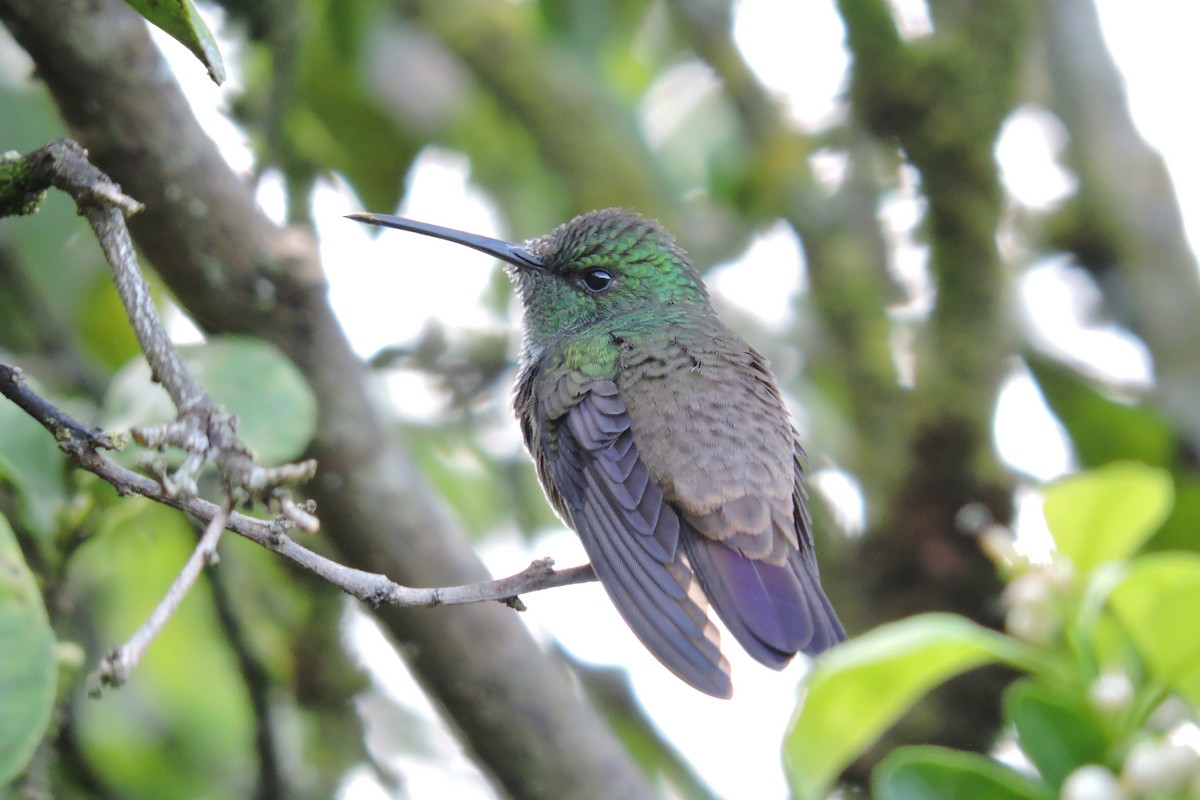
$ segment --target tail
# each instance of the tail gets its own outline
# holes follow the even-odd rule
[[[776,565],[746,557],[722,543],[708,538],[685,526],[680,539],[695,575],[717,613],[744,649],[759,662],[778,670],[786,666],[797,652],[815,655],[846,639],[845,631],[821,586],[816,561],[809,553],[791,550],[784,564]]]

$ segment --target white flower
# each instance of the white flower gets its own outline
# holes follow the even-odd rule
[[[1085,765],[1072,772],[1063,783],[1060,800],[1125,800],[1125,795],[1116,776],[1107,768],[1097,765]]]
[[[1123,672],[1112,671],[1103,673],[1092,682],[1088,690],[1088,696],[1093,706],[1102,713],[1113,714],[1123,711],[1129,707],[1134,695],[1134,686],[1129,677]]]
[[[1122,781],[1130,791],[1139,795],[1180,792],[1200,770],[1200,754],[1191,748],[1159,739],[1141,741],[1133,747],[1126,758],[1122,771]]]

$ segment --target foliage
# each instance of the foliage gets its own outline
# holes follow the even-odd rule
[[[1200,641],[1192,634],[1194,614],[1200,600],[1200,558],[1189,552],[1137,553],[1165,519],[1171,504],[1171,482],[1165,471],[1131,463],[1117,463],[1054,483],[1045,492],[1046,517],[1057,548],[1051,561],[1040,563],[1019,555],[1000,528],[985,534],[1005,576],[1008,636],[997,634],[956,616],[927,615],[885,625],[816,660],[794,726],[784,741],[784,755],[795,794],[801,798],[823,798],[839,772],[926,690],[960,672],[988,663],[1001,662],[1024,673],[1004,694],[1005,720],[1021,756],[1000,759],[938,747],[912,746],[895,750],[874,769],[874,796],[891,800],[933,800],[958,797],[1026,799],[1104,797],[1187,798],[1200,791],[1200,755],[1171,736],[1200,722]],[[1119,777],[1126,794],[1083,794],[1080,782],[1103,781],[1105,776]]]
[[[0,786],[23,770],[43,736],[49,723],[55,694],[56,674],[53,633],[33,575],[23,558],[12,531],[4,517],[0,515],[0,641],[6,643],[0,656]]]
[[[225,67],[214,36],[191,0],[126,0],[150,22],[163,30],[190,50],[205,66],[214,82],[220,85],[225,79]]]

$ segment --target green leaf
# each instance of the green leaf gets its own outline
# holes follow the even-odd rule
[[[1109,602],[1153,673],[1163,682],[1182,693],[1194,704],[1200,705],[1200,637],[1196,636],[1196,615],[1200,605],[1200,556],[1192,553],[1161,553],[1140,557],[1130,564],[1125,580],[1112,592]]]
[[[220,337],[200,346],[188,348],[183,353],[185,362],[205,388],[239,418],[239,435],[263,463],[269,464],[289,461],[301,455],[316,432],[317,406],[312,391],[296,367],[275,347],[259,339],[236,337]]]
[[[1166,471],[1132,462],[1119,462],[1064,479],[1047,488],[1044,505],[1046,519],[1059,551],[1069,558],[1082,574],[1105,562],[1124,560],[1133,554],[1162,524],[1171,510],[1173,499],[1172,477]]]
[[[872,775],[873,796],[879,800],[962,800],[1051,800],[1055,796],[1046,787],[986,756],[931,746],[899,748],[883,760]]]
[[[798,717],[784,740],[784,758],[794,794],[803,799],[821,797],[843,769],[929,690],[951,677],[973,668],[999,661],[1018,664],[1024,661],[1023,648],[1013,640],[961,617],[945,614],[927,614],[884,625],[837,648],[817,660],[806,683],[806,692]]]
[[[1131,405],[1106,397],[1085,378],[1070,368],[1050,359],[1028,355],[1024,358],[1048,405],[1067,429],[1078,457],[1085,469],[1125,460],[1171,468],[1175,474],[1174,504],[1171,514],[1150,540],[1145,543],[1144,550],[1200,550],[1200,482],[1186,465],[1181,465],[1175,428],[1149,403]]]
[[[407,172],[426,139],[412,130],[414,120],[388,107],[370,87],[371,75],[381,68],[370,60],[386,47],[378,39],[385,30],[378,25],[379,13],[375,3],[325,0],[309,9],[313,17],[299,61],[293,102],[289,104],[284,126],[288,152],[271,154],[267,157],[280,160],[285,174],[334,170],[346,179],[367,208],[394,210],[403,195]],[[459,93],[445,84],[437,91]],[[420,108],[432,107],[428,96]],[[440,98],[437,107],[445,106],[445,98]],[[385,75],[375,81],[390,79]]]
[[[0,648],[0,787],[24,769],[46,731],[54,704],[57,674],[54,653],[54,637],[38,586],[24,559],[15,537],[6,519],[0,514],[0,642],[4,643]]]
[[[114,371],[142,353],[134,329],[129,323],[125,307],[114,286],[111,274],[106,271],[93,273],[85,288],[78,309],[71,317],[80,343],[90,356],[108,371]],[[151,297],[158,301],[164,293],[159,289],[157,280],[151,277]]]
[[[1092,763],[1105,764],[1109,745],[1102,722],[1086,698],[1055,690],[1028,680],[1022,680],[1013,684],[1005,695],[1006,716],[1015,726],[1022,750],[1036,766],[1047,783],[1057,791],[1069,774],[1082,765]]]
[[[1169,466],[1175,459],[1175,434],[1173,428],[1157,411],[1146,405],[1128,405],[1105,397],[1077,372],[1055,361],[1035,356],[1026,356],[1025,361],[1036,381],[1046,402],[1068,431],[1075,449],[1084,467],[1089,468],[1098,467],[1119,460],[1133,460],[1156,466]]]
[[[1163,525],[1142,548],[1142,553],[1154,550],[1177,550],[1200,551],[1200,478],[1191,469],[1183,469],[1175,473],[1174,498],[1172,512]]]
[[[215,337],[205,344],[180,348],[181,354],[187,367],[213,398],[227,407],[239,420],[238,434],[262,463],[271,464],[292,460],[303,452],[316,430],[317,407],[310,388],[293,364],[270,344],[257,339],[238,337]],[[175,413],[162,389],[151,383],[149,368],[142,358],[128,364],[113,380],[105,405],[109,429],[124,429],[134,425],[160,423],[174,418]]]
[[[152,24],[159,28],[188,48],[204,65],[213,81],[218,85],[224,82],[226,75],[222,58],[213,35],[199,14],[192,0],[126,0],[130,5]]]
[[[20,522],[25,528],[47,538],[53,534],[57,523],[57,515],[65,503],[66,493],[64,484],[65,462],[52,436],[23,410],[5,398],[0,398],[0,483],[12,485],[19,499]]]
[[[115,797],[146,798],[240,796],[251,779],[252,769],[240,755],[251,740],[252,721],[244,680],[214,617],[211,598],[202,583],[188,593],[120,691],[106,693],[100,701],[77,704],[74,722],[82,751]],[[72,557],[72,582],[88,599],[88,635],[103,643],[123,641],[147,618],[195,546],[197,531],[181,513],[143,498],[126,498],[97,516],[95,535]]]

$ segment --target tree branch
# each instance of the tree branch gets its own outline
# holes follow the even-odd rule
[[[1193,446],[1200,446],[1200,409],[1194,399],[1200,382],[1200,361],[1196,357],[1196,344],[1200,339],[1200,285],[1196,255],[1191,251],[1175,191],[1163,157],[1143,140],[1133,120],[1123,79],[1105,43],[1095,4],[1089,0],[1063,0],[1042,6],[1050,105],[1069,131],[1066,147],[1068,164],[1079,175],[1079,190],[1062,214],[1048,226],[1052,245],[1075,255],[1083,267],[1091,271],[1105,294],[1106,311],[1141,338],[1153,354],[1157,404],[1178,424]]]
[[[75,142],[65,138],[51,143],[25,157],[33,189],[51,185],[73,196],[81,215],[88,219],[112,270],[115,284],[142,351],[150,365],[152,377],[166,389],[180,415],[174,422],[159,426],[145,426],[133,429],[133,437],[144,446],[162,449],[170,444],[188,454],[174,474],[161,478],[168,493],[196,494],[196,480],[205,463],[211,460],[220,472],[223,489],[237,503],[252,499],[284,501],[287,511],[299,511],[281,486],[310,479],[317,465],[313,461],[270,467],[259,465],[238,438],[236,418],[211,398],[191,374],[170,339],[154,305],[149,286],[142,275],[124,217],[141,212],[143,205],[124,194],[119,186],[88,161],[87,152]],[[311,514],[295,517],[304,527],[315,531],[317,522]]]
[[[118,186],[87,160],[87,153],[74,141],[65,139],[53,142],[25,157],[36,173],[73,198],[81,215],[90,223],[113,273],[115,284],[141,348],[150,366],[153,379],[165,388],[176,407],[182,412],[208,401],[205,392],[184,366],[181,358],[169,338],[153,304],[149,287],[141,274],[133,244],[125,224],[125,217],[141,212],[143,205],[124,194]]]
[[[212,527],[215,519],[221,521],[220,530],[230,530],[286,558],[355,597],[374,606],[387,605],[424,608],[498,601],[523,611],[519,594],[597,580],[590,564],[556,571],[550,558],[536,560],[520,573],[496,580],[434,588],[417,588],[399,585],[382,575],[344,566],[296,543],[286,534],[294,524],[284,513],[272,520],[256,519],[198,497],[183,498],[169,492],[158,482],[126,468],[99,452],[98,448],[115,449],[112,437],[71,417],[28,387],[19,369],[0,362],[0,391],[52,433],[62,449],[77,465],[110,483],[121,495],[137,494],[182,511]],[[108,681],[106,667],[101,666],[101,681],[118,686],[128,675],[117,670]]]

